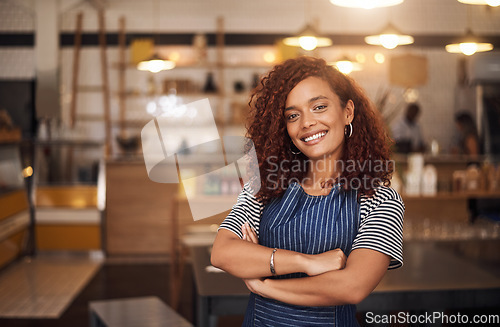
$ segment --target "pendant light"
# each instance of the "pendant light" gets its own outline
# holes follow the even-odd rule
[[[409,35],[406,35],[401,32],[393,25],[390,22],[379,34],[375,35],[366,36],[364,41],[368,44],[375,45],[380,45],[387,49],[393,49],[399,45],[405,45],[412,44],[414,41],[413,37]]]
[[[350,74],[353,71],[358,71],[362,70],[362,66],[359,62],[351,60],[348,56],[343,56],[339,60],[327,64],[337,67],[337,69],[341,72],[346,75]]]
[[[495,7],[500,6],[500,0],[457,0],[460,2],[465,4],[480,5],[488,5],[492,7]]]
[[[469,8],[467,8],[467,27],[465,35],[458,42],[446,45],[445,50],[450,53],[462,53],[468,56],[470,56],[477,52],[484,52],[489,51],[493,49],[493,44],[485,42],[481,42],[473,33],[471,29],[471,12]]]
[[[175,62],[171,60],[166,59],[162,57],[155,51],[152,56],[144,60],[139,62],[136,69],[143,71],[149,71],[153,73],[157,73],[164,70],[169,70],[175,68]],[[160,14],[160,10],[159,1],[157,0],[154,2],[155,6],[153,9],[152,15],[154,16],[155,30],[158,31],[159,29],[159,20],[158,15]]]
[[[489,51],[493,49],[493,45],[491,43],[483,42],[479,42],[478,38],[474,35],[470,29],[468,29],[465,36],[461,40],[456,43],[448,44],[445,48],[447,52],[452,53],[462,53],[468,56],[472,55],[477,52],[484,52]]]
[[[308,51],[314,50],[317,47],[322,47],[331,46],[332,42],[330,38],[320,36],[318,32],[310,25],[306,25],[306,26],[297,36],[289,37],[283,39],[284,44],[289,46],[293,46],[300,47],[305,50]]]
[[[175,68],[175,62],[170,60],[167,60],[161,57],[155,52],[151,57],[138,63],[137,68],[138,70],[145,71],[149,71],[153,73],[156,73],[165,70],[169,70]]]
[[[400,4],[405,0],[330,0],[331,3],[338,6],[356,8],[371,9],[375,8],[392,6]]]
[[[330,38],[321,36],[312,25],[308,23],[298,34],[299,35],[288,37],[283,39],[283,42],[285,45],[299,47],[307,51],[311,51],[318,47],[324,47],[331,46],[332,42]],[[306,18],[306,22],[309,18],[309,2],[308,0],[304,2],[305,8]]]

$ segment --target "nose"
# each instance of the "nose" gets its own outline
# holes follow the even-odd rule
[[[316,120],[314,116],[311,112],[306,112],[302,114],[302,119],[301,124],[302,122],[302,127],[306,129],[316,124],[317,121]]]

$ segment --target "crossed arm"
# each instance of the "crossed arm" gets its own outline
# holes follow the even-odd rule
[[[221,229],[218,234],[213,246],[211,263],[231,274],[244,279],[247,286],[251,291],[262,296],[291,304],[309,306],[327,306],[359,303],[373,290],[383,277],[388,267],[390,260],[389,256],[370,249],[357,249],[352,251],[347,260],[341,250],[337,249],[316,255],[308,255],[291,251],[280,249],[275,253],[275,263],[276,273],[280,275],[297,272],[307,273],[308,277],[288,279],[264,279],[270,275],[269,265],[272,249],[259,245],[256,234],[245,224],[242,228],[244,239],[240,239],[237,235],[227,230]]]

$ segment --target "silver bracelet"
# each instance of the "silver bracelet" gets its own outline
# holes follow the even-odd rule
[[[277,248],[274,248],[272,254],[271,253],[270,264],[270,271],[272,275],[273,276],[277,276],[276,271],[275,273],[274,259],[274,255],[277,250]]]

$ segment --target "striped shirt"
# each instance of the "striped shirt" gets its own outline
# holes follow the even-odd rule
[[[403,228],[404,204],[400,195],[391,188],[382,186],[377,188],[372,196],[362,196],[359,201],[360,225],[356,236],[353,241],[352,250],[363,248],[371,249],[387,255],[391,258],[389,266],[389,269],[400,268],[403,263]],[[242,238],[241,226],[247,221],[259,236],[260,218],[265,206],[255,197],[252,189],[247,185],[245,185],[230,213],[222,223],[219,228],[230,230],[241,238]]]

